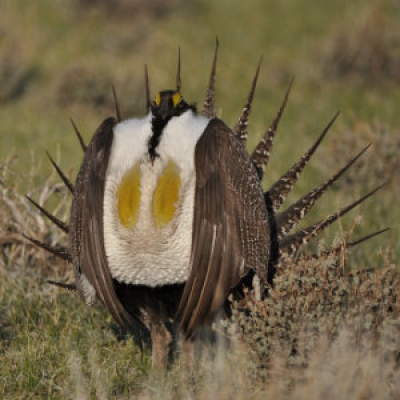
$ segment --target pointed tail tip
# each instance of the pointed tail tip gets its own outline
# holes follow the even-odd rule
[[[69,231],[69,226],[47,210],[27,195],[24,195],[26,199],[44,215],[52,222],[58,227],[66,233],[70,232]]]
[[[216,44],[214,54],[209,81],[207,89],[206,97],[204,101],[202,110],[201,115],[211,119],[215,117],[216,113],[215,106],[215,89],[216,71],[218,55],[219,42],[217,37],[216,40]]]
[[[146,109],[146,113],[149,112],[150,108],[151,108],[150,91],[149,81],[148,68],[146,63],[144,67],[145,81],[145,97],[146,105],[145,103]]]
[[[67,187],[71,194],[74,194],[75,190],[75,188],[73,184],[69,179],[64,173],[58,165],[51,156],[49,152],[47,151],[46,150],[46,154],[53,167],[56,171],[64,183],[66,187]]]
[[[390,230],[392,229],[389,227],[386,228],[382,229],[369,234],[362,237],[353,241],[349,242],[348,242],[347,246],[349,247],[353,247],[364,242],[369,240],[373,238]]]
[[[177,66],[176,83],[176,91],[179,92],[181,91],[181,51],[179,46],[178,49],[178,61]]]
[[[121,122],[122,120],[121,112],[118,99],[114,85],[111,85],[112,92],[113,96],[115,110],[116,114],[117,122]]]
[[[264,56],[265,55],[261,54],[259,59],[259,63],[258,65],[260,68],[262,64],[264,59]]]
[[[66,283],[52,280],[48,279],[46,282],[49,284],[60,287],[61,288],[73,291],[76,291],[77,289],[76,284],[70,283]]]
[[[69,118],[76,135],[83,151],[84,152],[86,152],[87,148],[87,145],[86,145],[84,140],[77,126],[71,116],[70,118]]]
[[[323,132],[324,132],[328,131],[338,118],[339,117],[341,112],[338,110],[333,116],[327,125]]]

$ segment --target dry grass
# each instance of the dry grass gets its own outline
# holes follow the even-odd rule
[[[383,182],[386,182],[392,191],[394,196],[398,201],[400,194],[400,131],[395,129],[391,129],[380,121],[375,121],[371,124],[360,122],[356,123],[351,127],[347,127],[343,128],[343,133],[340,138],[334,137],[330,142],[330,157],[324,165],[327,170],[332,170],[335,165],[335,161],[354,151],[354,149],[362,148],[366,144],[373,144],[366,155],[350,170],[348,174],[336,184],[341,191],[344,190],[348,193],[354,192],[358,187],[371,188],[378,185]]]
[[[153,18],[159,18],[164,17],[173,11],[177,7],[185,3],[181,0],[175,0],[167,2],[161,0],[157,0],[150,2],[143,0],[74,0],[75,6],[81,12],[96,10],[100,12],[105,13],[109,16],[121,18],[129,18],[133,14],[142,16],[147,14]]]
[[[177,0],[167,4],[156,0],[150,8],[144,1],[75,0],[67,3],[44,0],[33,2],[5,0],[0,17],[0,220],[0,398],[11,399],[321,399],[396,399],[400,397],[399,240],[399,103],[398,2],[394,0],[331,2],[319,8],[309,0],[275,3],[253,0],[247,4],[228,0],[185,3]],[[102,308],[85,306],[74,294],[47,284],[47,279],[69,282],[74,277],[70,266],[33,245],[21,236],[21,232],[53,245],[64,245],[67,238],[26,201],[25,192],[62,219],[68,221],[69,201],[67,191],[39,160],[47,150],[62,149],[62,163],[73,181],[81,156],[67,120],[72,115],[87,138],[102,118],[112,113],[110,83],[117,88],[125,118],[143,113],[143,65],[149,63],[152,91],[174,84],[176,49],[182,46],[184,97],[202,102],[216,34],[220,37],[221,51],[218,69],[217,107],[224,120],[233,125],[243,105],[260,53],[266,56],[256,95],[249,142],[250,148],[274,116],[291,76],[296,75],[296,83],[283,119],[266,178],[271,184],[306,148],[336,109],[342,109],[341,118],[298,184],[294,197],[322,181],[369,142],[374,142],[368,152],[317,205],[316,218],[332,212],[383,181],[390,181],[385,188],[358,209],[358,214],[342,220],[313,248],[323,252],[332,237],[335,245],[347,240],[350,232],[356,237],[389,226],[393,230],[349,251],[318,259],[304,258],[312,251],[306,248],[298,260],[283,259],[274,285],[265,301],[257,302],[249,296],[246,303],[235,304],[232,320],[214,326],[219,335],[216,344],[201,345],[193,370],[189,370],[178,360],[166,375],[150,372],[149,349],[140,350],[130,337],[122,334]],[[14,147],[19,159],[9,155]]]
[[[384,2],[377,2],[369,11],[367,15],[360,21],[357,21],[350,31],[343,23],[332,40],[326,59],[326,72],[329,76],[346,77],[355,77],[363,79],[368,84],[381,82],[383,80],[388,80],[398,84],[400,83],[400,40],[393,27],[389,16],[384,13]]]
[[[342,398],[363,399],[398,398],[400,391],[399,355],[400,351],[400,301],[399,268],[391,261],[389,249],[382,253],[379,264],[372,271],[348,264],[344,248],[335,255],[324,255],[324,246],[320,244],[320,258],[308,257],[307,250],[296,258],[282,258],[274,284],[264,302],[256,301],[249,293],[246,299],[233,305],[233,318],[216,324],[217,339],[214,344],[200,343],[195,363],[190,370],[178,360],[165,375],[149,371],[149,351],[142,353],[129,337],[122,336],[102,309],[86,307],[73,293],[65,292],[46,283],[47,278],[65,281],[72,279],[72,272],[68,266],[34,246],[20,236],[21,231],[52,244],[63,244],[66,238],[40,215],[19,192],[20,179],[13,172],[13,160],[6,160],[1,167],[1,219],[6,222],[1,226],[0,239],[2,254],[0,269],[0,317],[1,395],[5,398],[12,398],[137,399],[297,399]],[[51,208],[62,219],[66,219],[69,206],[65,189],[51,175],[38,187],[33,185],[30,193],[40,204]],[[36,170],[24,179],[34,183]]]

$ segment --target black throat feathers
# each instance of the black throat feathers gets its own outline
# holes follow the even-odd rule
[[[149,139],[148,144],[148,152],[150,160],[154,162],[155,158],[160,156],[157,152],[157,148],[159,144],[163,130],[171,119],[174,117],[178,117],[188,110],[192,110],[196,114],[196,109],[195,105],[188,105],[179,92],[171,90],[159,92],[151,105],[152,121],[151,120],[152,128],[152,135]]]

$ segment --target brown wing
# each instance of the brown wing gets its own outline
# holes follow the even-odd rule
[[[116,123],[115,118],[108,118],[100,125],[86,149],[84,159],[77,177],[74,198],[72,204],[69,236],[71,244],[72,259],[75,267],[77,285],[78,289],[86,301],[91,301],[93,296],[86,282],[88,281],[95,291],[95,295],[104,305],[120,325],[126,327],[134,327],[135,323],[121,304],[115,292],[112,278],[108,267],[103,238],[103,203],[105,180],[110,151],[113,139],[113,129]]]
[[[262,188],[255,169],[242,143],[221,120],[212,119],[196,145],[195,156],[196,181],[190,276],[186,284],[177,314],[182,330],[187,337],[191,336],[197,328],[210,322],[225,300],[229,292],[251,268],[261,275],[266,277],[269,252],[269,230]]]

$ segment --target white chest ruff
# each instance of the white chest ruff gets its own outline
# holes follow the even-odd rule
[[[189,272],[192,241],[192,229],[195,183],[194,152],[197,141],[210,121],[206,118],[195,116],[189,111],[179,117],[172,118],[164,130],[156,150],[159,155],[152,165],[148,156],[148,140],[152,134],[150,118],[129,120],[119,124],[114,129],[114,138],[106,178],[104,200],[104,242],[110,271],[113,278],[126,283],[153,287],[168,284],[182,283],[186,281]],[[171,221],[164,226],[155,226],[152,207],[153,198],[159,179],[167,164],[172,161],[178,167],[180,178],[179,200],[176,205],[176,211]],[[137,214],[137,222],[133,228],[127,228],[121,224],[117,207],[117,190],[123,176],[131,168],[140,162],[140,201]]]

